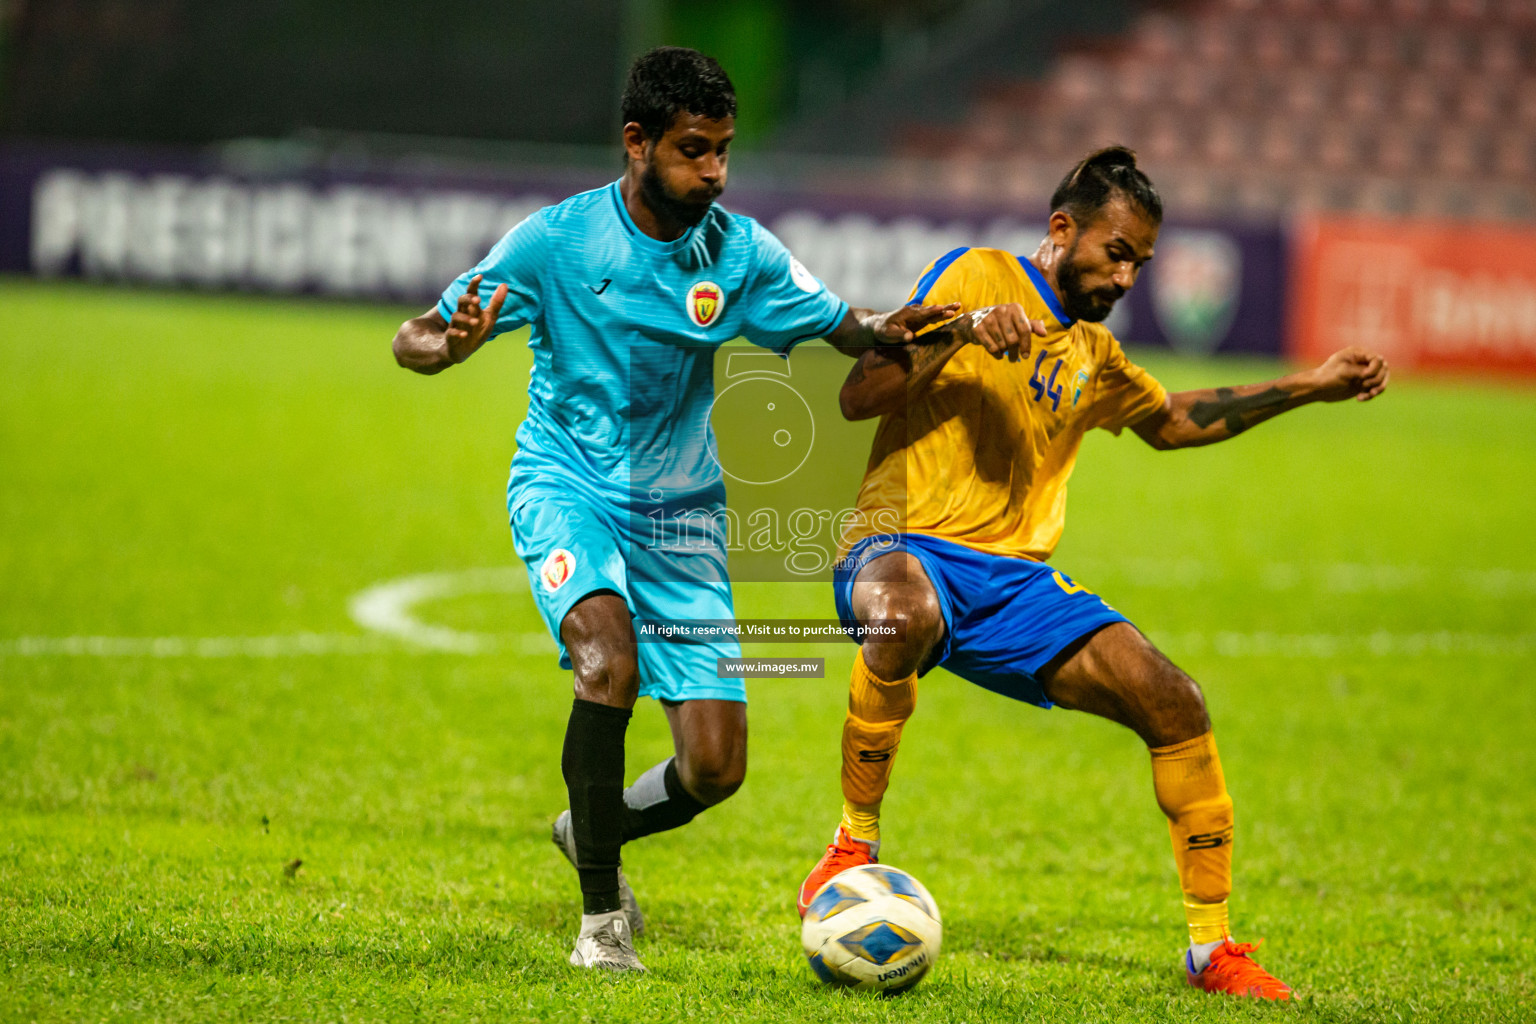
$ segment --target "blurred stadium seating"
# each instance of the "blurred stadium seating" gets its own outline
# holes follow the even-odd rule
[[[1042,195],[1085,147],[1121,141],[1138,149],[1173,205],[1188,214],[1244,213],[1268,217],[1298,210],[1525,220],[1536,216],[1536,9],[1531,0],[1215,0],[1203,3],[1145,5],[1123,35],[1072,40],[1041,78],[997,82],[982,91],[962,121],[904,132],[898,152],[918,158],[943,153],[946,186],[963,199],[990,194]]]

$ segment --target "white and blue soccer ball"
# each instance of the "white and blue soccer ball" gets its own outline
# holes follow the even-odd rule
[[[865,864],[841,872],[819,889],[803,919],[802,944],[813,970],[823,982],[865,990],[895,992],[911,988],[929,971],[939,953],[943,929],[939,909],[928,890],[909,873],[887,865]]]

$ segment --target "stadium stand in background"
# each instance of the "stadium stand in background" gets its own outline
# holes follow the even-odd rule
[[[403,153],[499,170],[547,163],[612,168],[611,109],[627,57],[655,41],[696,45],[720,56],[738,82],[745,110],[740,183],[854,197],[957,201],[1038,214],[1057,177],[1090,146],[1118,141],[1134,146],[1180,215],[1268,220],[1311,211],[1514,221],[1536,220],[1536,0],[821,0],[715,4],[702,0],[543,0],[477,7],[468,22],[444,24],[431,9],[338,0],[328,5],[187,3],[182,0],[60,0],[0,5],[0,141],[72,140],[210,146],[251,138],[283,146],[283,161],[327,165],[335,152],[392,166]],[[484,39],[486,59],[466,65],[453,56]],[[477,102],[472,116],[455,108],[460,95],[507,98]]]
[[[1245,214],[1266,217],[1309,211],[1345,211],[1379,215],[1531,220],[1536,212],[1536,4],[1528,0],[1217,0],[1203,4],[1143,5],[1126,33],[1075,40],[1063,46],[1043,78],[997,82],[978,90],[968,114],[958,121],[903,130],[896,151],[908,157],[943,155],[944,187],[958,199],[1000,195],[1036,202],[1087,146],[1121,141],[1136,147],[1173,208],[1187,215]]]
[[[699,46],[731,69],[742,111],[727,206],[760,219],[841,296],[876,309],[899,303],[933,255],[967,244],[1033,252],[1059,176],[1093,146],[1128,143],[1163,193],[1169,217],[1155,261],[1110,325],[1123,340],[1195,354],[1289,355],[1312,361],[1347,343],[1387,352],[1396,369],[1536,375],[1536,0],[732,0],[543,0],[479,5],[446,22],[430,7],[346,1],[244,5],[231,0],[0,1],[0,274],[426,302],[533,208],[611,180],[618,168],[616,94],[628,58],[657,42]]]

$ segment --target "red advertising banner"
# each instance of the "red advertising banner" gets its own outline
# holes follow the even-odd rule
[[[1424,223],[1322,218],[1304,224],[1299,234],[1293,276],[1296,303],[1289,348],[1294,355],[1307,360],[1319,359],[1339,348],[1353,344],[1384,353],[1394,367],[1464,371],[1496,371],[1536,375],[1536,230],[1454,223]]]

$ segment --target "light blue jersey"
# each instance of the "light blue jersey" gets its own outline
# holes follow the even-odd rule
[[[671,531],[676,519],[646,517],[655,510],[713,510],[723,506],[725,495],[710,419],[715,349],[738,336],[780,354],[836,328],[849,308],[793,258],[780,242],[756,221],[713,206],[702,222],[671,243],[654,240],[634,226],[617,182],[536,212],[511,230],[479,265],[465,272],[444,293],[437,309],[448,320],[473,275],[484,275],[478,292],[486,304],[499,284],[510,289],[491,336],[531,324],[529,346],[534,352],[527,417],[518,431],[507,496],[514,544],[527,567],[534,599],[559,649],[562,666],[571,667],[560,631],[565,614],[585,596],[601,589],[621,595],[639,622],[734,619],[724,536],[713,518],[703,531],[684,527],[686,545],[669,534],[658,544],[656,530]],[[739,644],[731,638],[649,643],[638,631],[642,694],[668,700],[746,699],[742,680],[717,678],[716,659],[739,657]]]
[[[531,324],[529,346],[534,353],[527,418],[517,432],[518,449],[509,483],[509,503],[516,505],[516,491],[537,479],[571,477],[616,501],[628,502],[660,489],[667,498],[703,506],[724,499],[710,422],[715,348],[737,337],[784,354],[799,342],[827,334],[841,321],[848,306],[794,260],[779,240],[754,220],[713,206],[703,221],[673,242],[661,242],[641,232],[630,219],[617,182],[536,212],[512,229],[479,265],[464,273],[444,292],[438,308],[449,319],[473,275],[484,274],[479,293],[485,303],[501,283],[510,289],[491,336]]]

